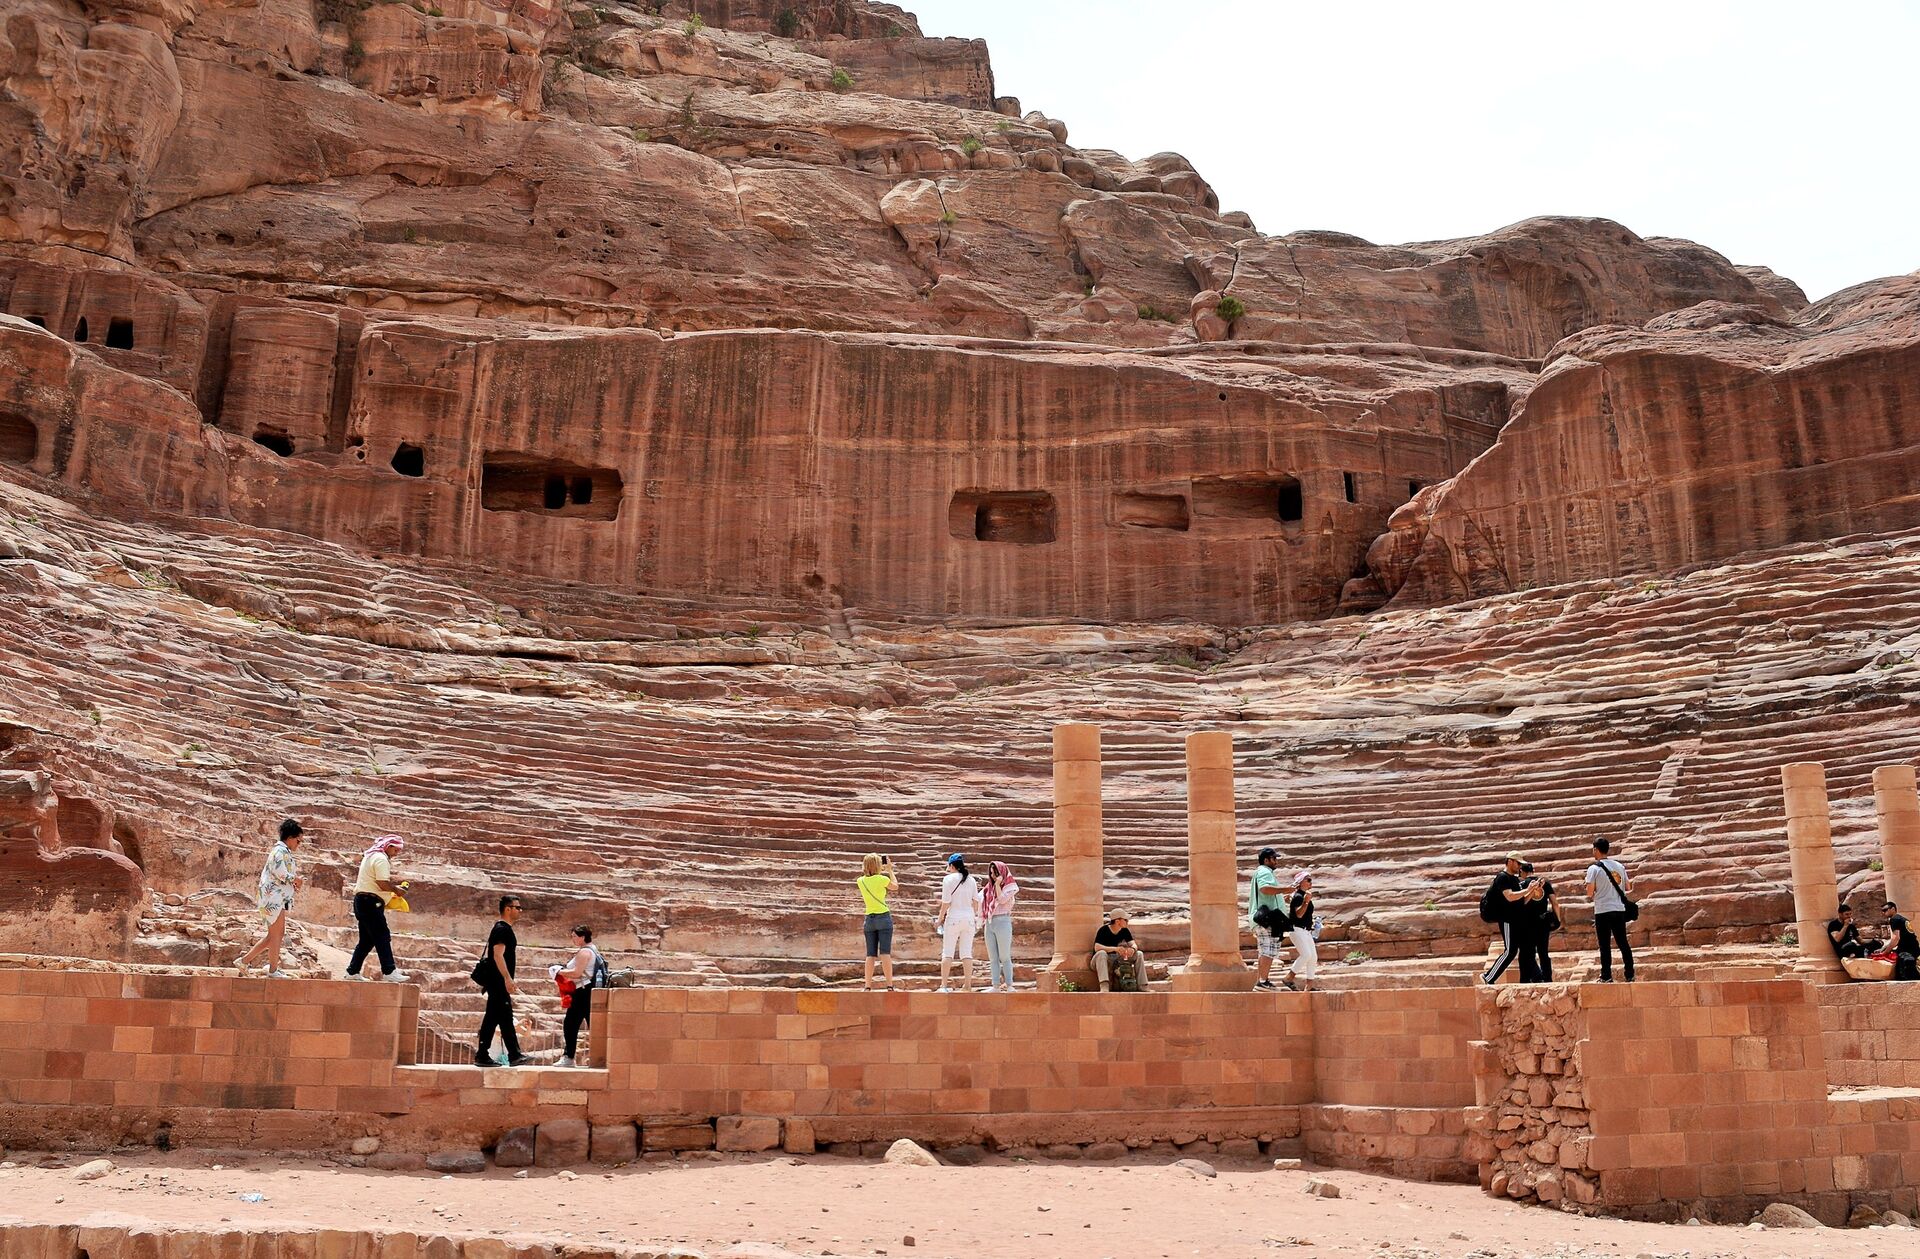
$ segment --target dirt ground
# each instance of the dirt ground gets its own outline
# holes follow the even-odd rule
[[[906,1167],[838,1158],[731,1157],[565,1174],[542,1169],[463,1176],[361,1170],[328,1163],[244,1155],[215,1169],[210,1153],[114,1155],[115,1170],[99,1181],[76,1182],[72,1170],[88,1156],[66,1155],[63,1168],[23,1165],[0,1170],[0,1216],[37,1223],[74,1222],[99,1213],[178,1225],[229,1224],[355,1226],[584,1242],[681,1245],[715,1258],[745,1244],[757,1255],[815,1255],[995,1259],[1166,1259],[1298,1256],[1304,1259],[1716,1259],[1884,1259],[1920,1255],[1920,1230],[1761,1230],[1744,1227],[1644,1224],[1594,1219],[1492,1200],[1473,1187],[1417,1184],[1353,1172],[1221,1164],[1216,1180],[1148,1161],[1105,1165],[992,1161],[976,1167]],[[1332,1181],[1342,1196],[1328,1200],[1304,1192],[1309,1177]]]

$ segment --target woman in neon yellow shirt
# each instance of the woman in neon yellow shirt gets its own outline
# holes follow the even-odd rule
[[[893,924],[888,898],[896,883],[890,859],[869,853],[863,860],[863,873],[856,882],[864,903],[865,973],[865,987],[872,990],[876,956],[881,960],[886,988],[891,989],[895,980],[891,952]]]

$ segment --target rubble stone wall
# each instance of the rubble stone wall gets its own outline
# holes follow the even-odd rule
[[[1843,1223],[1855,1205],[1912,1211],[1920,1162],[1920,1096],[1830,1097],[1819,1006],[1810,985],[1798,980],[1515,987],[1480,994],[1482,1038],[1473,1049],[1479,1105],[1470,1110],[1468,1154],[1479,1162],[1481,1183],[1491,1194],[1559,1203],[1565,1208],[1656,1218],[1743,1220],[1771,1200],[1793,1201],[1829,1223]]]

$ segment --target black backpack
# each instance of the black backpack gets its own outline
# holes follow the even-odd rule
[[[1262,906],[1255,911],[1253,918],[1254,923],[1275,936],[1284,935],[1292,929],[1293,923],[1287,911],[1276,906]]]
[[[1482,920],[1489,923],[1498,923],[1506,920],[1507,903],[1498,888],[1498,875],[1488,887],[1480,900],[1479,913]]]
[[[588,987],[593,988],[611,988],[611,983],[610,971],[605,959],[596,948],[594,962]]]

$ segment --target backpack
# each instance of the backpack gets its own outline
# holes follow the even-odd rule
[[[1479,908],[1479,915],[1483,922],[1496,923],[1506,920],[1506,901],[1500,894],[1497,886],[1498,880],[1497,875],[1495,881],[1491,883],[1481,897]]]
[[[1283,935],[1292,930],[1293,922],[1287,911],[1276,906],[1262,906],[1254,912],[1253,919],[1254,923],[1276,937]]]
[[[603,956],[596,949],[594,962],[590,975],[588,987],[593,988],[611,988],[611,977],[609,968]]]

